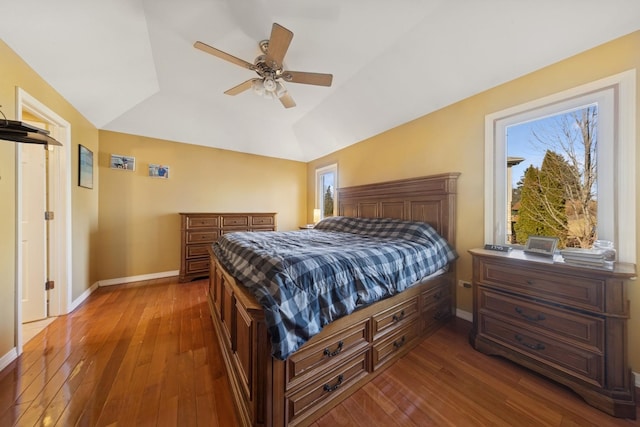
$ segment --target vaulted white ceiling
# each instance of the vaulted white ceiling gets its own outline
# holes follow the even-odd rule
[[[74,0],[1,0],[0,37],[92,123],[102,129],[288,159],[308,161],[350,145],[465,98],[640,28],[640,1],[636,0],[306,0],[120,0],[98,1]],[[252,63],[259,53],[258,42],[268,38],[274,21],[295,33],[284,61],[287,69],[334,74],[331,88],[289,83],[286,87],[298,106],[285,110],[279,102],[258,97],[250,91],[231,97],[222,92],[253,77],[255,73],[195,49],[192,44],[198,40]]]

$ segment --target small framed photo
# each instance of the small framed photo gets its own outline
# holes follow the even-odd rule
[[[542,236],[529,236],[526,243],[524,250],[526,253],[530,253],[540,255],[549,256],[553,256],[557,247],[558,243],[558,238],[554,237]]]
[[[93,152],[83,145],[79,145],[79,166],[78,185],[85,188],[92,189],[93,187]]]
[[[149,177],[165,179],[169,179],[169,166],[165,165],[155,164],[149,164]]]
[[[110,168],[115,169],[131,171],[135,171],[135,157],[121,155],[115,154],[111,154],[110,163]]]

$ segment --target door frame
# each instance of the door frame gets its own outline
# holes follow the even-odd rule
[[[56,282],[55,288],[49,292],[49,316],[56,316],[68,313],[72,303],[72,288],[71,284],[72,260],[71,217],[71,124],[20,87],[16,87],[16,112],[17,120],[22,120],[22,112],[25,111],[53,126],[50,134],[63,145],[49,151],[49,209],[55,212],[55,218],[51,223],[49,229],[49,277]],[[22,251],[20,247],[22,236],[20,221],[22,214],[23,200],[21,176],[21,150],[16,150],[16,275],[15,330],[17,355],[21,355],[23,346],[22,331]]]

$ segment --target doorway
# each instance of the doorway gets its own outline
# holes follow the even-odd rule
[[[34,298],[34,305],[42,305],[42,297],[46,298],[43,280],[41,295],[34,295],[34,291],[27,290],[27,281],[35,275],[38,282],[43,273],[46,279],[55,282],[55,287],[48,292],[48,310],[45,306],[45,322],[38,322],[38,327],[45,327],[52,317],[67,313],[71,305],[71,217],[71,172],[70,124],[21,88],[16,88],[16,104],[17,120],[37,122],[36,125],[50,131],[52,137],[62,143],[62,147],[57,147],[53,150],[46,150],[41,146],[31,147],[26,151],[21,147],[16,150],[17,179],[16,200],[17,235],[16,304],[15,339],[17,353],[21,354],[24,341],[23,322],[34,319],[34,315],[23,309],[23,297]],[[42,204],[42,196],[48,194],[48,201],[44,202],[45,210],[54,212],[54,219],[44,222],[44,209],[38,222],[38,215],[33,216],[34,229],[42,234],[29,235],[22,227],[22,223],[26,218],[25,213],[30,203]],[[35,251],[36,255],[33,265],[28,250],[37,242]],[[24,172],[42,174],[41,178],[37,177],[26,179]],[[44,273],[38,272],[42,263],[37,257],[45,259]],[[36,162],[25,167],[29,169],[23,171],[23,161]],[[29,336],[34,336],[33,323],[28,332]],[[39,244],[44,249],[37,249]]]
[[[47,225],[44,214],[48,209],[47,173],[48,167],[48,151],[46,146],[31,144],[21,144],[17,147],[20,152],[20,171],[19,180],[22,191],[22,201],[20,222],[21,236],[20,242],[22,261],[19,265],[22,273],[22,296],[21,300],[23,324],[40,321],[49,317],[48,308],[48,292],[45,288],[45,284],[48,279],[48,240]],[[43,128],[42,124],[28,118],[23,114],[22,121]]]

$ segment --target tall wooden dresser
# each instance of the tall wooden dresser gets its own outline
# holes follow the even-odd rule
[[[470,252],[473,257],[473,325],[469,339],[474,348],[484,353],[502,356],[548,377],[572,389],[591,405],[616,417],[636,419],[635,391],[633,376],[628,363],[627,346],[627,322],[629,311],[625,282],[635,276],[635,264],[618,264],[611,270],[577,267],[535,255],[528,255],[519,249],[504,253],[474,248]]]
[[[207,247],[217,240],[223,234],[236,231],[273,231],[277,230],[276,213],[180,213],[181,219],[181,260],[179,276],[179,282],[185,282],[198,278],[207,277],[209,273],[209,258]]]

